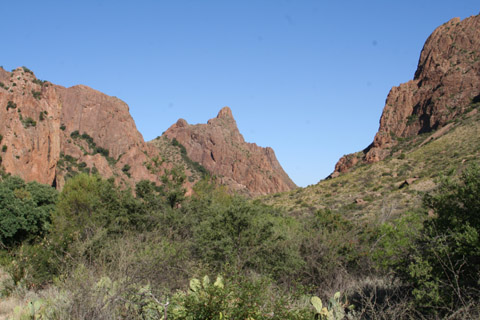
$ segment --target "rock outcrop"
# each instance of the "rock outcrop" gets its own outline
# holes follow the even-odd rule
[[[129,107],[118,98],[111,97],[85,86],[76,86],[67,88],[37,79],[32,71],[24,67],[8,72],[0,68],[0,132],[2,136],[1,147],[1,164],[6,172],[19,176],[28,181],[36,181],[62,188],[65,178],[79,172],[96,172],[105,177],[114,177],[119,185],[131,186],[136,182],[145,179],[160,183],[164,170],[174,166],[164,163],[152,166],[152,160],[159,157],[157,149],[144,141],[129,113]]]
[[[274,151],[270,147],[262,148],[253,143],[247,143],[240,133],[230,108],[224,107],[215,118],[208,120],[207,124],[189,125],[186,120],[180,119],[163,134],[170,139],[175,139],[184,146],[189,157],[202,165],[209,171],[217,176],[222,183],[237,191],[245,191],[251,195],[259,195],[290,190],[297,187],[284,171],[276,158]]]
[[[179,165],[184,167],[188,178],[185,184],[188,190],[203,174],[196,165],[176,146],[171,143],[174,137],[183,144],[193,160],[201,163],[212,173],[220,177],[220,181],[237,190],[253,195],[289,190],[295,186],[280,166],[272,149],[245,143],[237,128],[230,109],[223,108],[216,119],[211,119],[207,125],[189,126],[185,120],[180,120],[170,128],[165,136],[148,143],[144,141],[129,112],[129,107],[122,101],[82,85],[67,88],[37,79],[30,69],[23,67],[10,72],[0,69],[0,166],[7,172],[21,177],[27,181],[36,181],[62,188],[66,178],[80,172],[96,172],[105,177],[113,177],[119,185],[133,187],[136,182],[146,179],[161,185],[163,176],[169,170]]]
[[[390,150],[397,142],[397,138],[409,138],[425,132],[430,132],[441,128],[457,117],[467,112],[480,101],[480,14],[463,20],[456,18],[437,28],[430,36],[423,47],[414,79],[397,87],[392,88],[388,96],[380,121],[380,126],[372,144],[359,155],[348,155],[340,159],[335,168],[335,172],[346,172],[359,161],[370,163],[379,161],[391,154]]]

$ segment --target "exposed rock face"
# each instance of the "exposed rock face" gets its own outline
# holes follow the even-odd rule
[[[219,112],[217,117],[209,120],[207,124],[190,125],[182,118],[173,125],[163,134],[170,139],[174,138],[185,147],[188,155],[192,160],[200,163],[209,171],[220,177],[222,183],[235,190],[246,191],[251,195],[258,195],[290,190],[297,187],[284,171],[276,158],[274,151],[270,148],[263,148],[251,143],[246,143],[238,129],[230,108],[225,107]]]
[[[427,40],[421,53],[414,79],[397,87],[392,88],[388,96],[380,121],[380,128],[374,139],[373,143],[365,150],[360,160],[370,163],[382,160],[390,154],[390,148],[396,144],[396,137],[404,138],[439,129],[456,117],[463,114],[471,108],[472,103],[480,102],[480,15],[461,20],[457,18],[453,19],[436,29]],[[347,159],[349,155],[340,159],[335,169],[336,172],[345,172],[357,162]]]
[[[135,182],[145,179],[159,184],[167,170],[179,165],[184,167],[188,178],[185,185],[190,193],[192,184],[201,177],[201,173],[166,137],[175,138],[184,145],[193,160],[201,163],[212,173],[221,176],[220,181],[237,190],[253,195],[289,190],[295,186],[280,166],[272,149],[259,147],[245,142],[237,127],[229,108],[222,109],[216,119],[211,119],[207,125],[190,126],[186,121],[181,119],[168,130],[168,134],[149,143],[145,142],[137,129],[126,104],[122,101],[82,85],[67,88],[38,80],[30,69],[20,67],[9,73],[0,68],[0,164],[6,172],[19,176],[28,181],[36,181],[62,188],[66,178],[78,172],[96,172],[105,177],[114,177],[118,185],[133,186]]]
[[[19,176],[28,181],[34,180],[42,183],[51,184],[61,188],[64,183],[65,177],[79,171],[98,171],[102,176],[109,177],[114,176],[118,183],[128,185],[143,179],[159,182],[159,177],[166,165],[161,168],[148,169],[145,164],[158,154],[158,150],[145,143],[129,113],[128,105],[116,98],[108,96],[85,86],[77,86],[66,88],[38,80],[31,71],[25,68],[18,68],[10,73],[0,68],[0,133],[3,137],[2,142],[1,163],[6,172]]]
[[[60,126],[60,111],[57,93],[51,85],[38,83],[34,83],[35,78],[33,73],[27,72],[20,68],[11,73],[0,68],[0,133],[3,137],[1,142],[2,148],[1,154],[3,167],[9,172],[18,175],[24,179],[30,181],[34,180],[44,183],[51,184],[55,179],[56,166],[60,153],[61,139],[58,133]]]

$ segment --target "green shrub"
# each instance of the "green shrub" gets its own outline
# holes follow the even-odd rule
[[[8,145],[3,145],[2,148],[2,152],[6,152],[8,147],[6,146]]]
[[[26,118],[21,120],[24,127],[27,128],[31,127],[35,127],[37,123],[35,123],[37,122],[30,117],[28,117]]]
[[[28,68],[24,66],[22,68],[25,73],[28,73],[33,74],[33,72]]]
[[[17,107],[16,103],[15,103],[12,101],[8,101],[7,103],[6,110],[8,111],[10,109],[15,109]]]
[[[193,209],[198,211],[200,222],[193,227],[194,247],[194,254],[210,265],[219,268],[225,264],[229,264],[241,270],[253,270],[260,273],[272,274],[276,277],[289,275],[299,268],[301,261],[295,243],[289,242],[289,234],[282,227],[282,222],[286,228],[291,221],[281,217],[273,208],[257,203],[250,202],[240,197],[233,197],[225,203],[213,203],[204,208],[200,207]]]
[[[38,79],[33,79],[32,82],[38,85],[43,86],[47,81],[42,80]]]
[[[39,114],[39,120],[41,121],[45,120],[45,116],[49,115],[48,114],[48,112],[46,111],[41,111]]]
[[[313,313],[309,310],[305,308],[296,308],[289,305],[281,293],[272,288],[271,284],[265,279],[253,280],[249,278],[240,276],[235,276],[226,280],[219,275],[214,282],[206,275],[202,280],[194,279],[190,280],[190,290],[187,292],[178,292],[173,296],[171,305],[169,308],[169,318],[178,319],[248,319],[264,320],[271,319],[279,320],[308,319],[313,318]]]
[[[95,153],[98,153],[105,157],[109,157],[109,150],[102,147],[98,147],[98,145],[95,149]]]
[[[31,92],[34,98],[38,100],[42,99],[41,98],[42,93],[38,91],[32,90],[31,91]]]
[[[406,245],[399,244],[403,248],[411,248],[400,255],[398,261],[393,262],[396,273],[410,285],[418,308],[427,313],[432,313],[436,316],[444,316],[461,308],[467,308],[469,303],[476,301],[480,298],[480,283],[478,279],[480,272],[480,196],[480,170],[476,165],[464,171],[459,182],[444,180],[438,190],[434,193],[426,196],[425,205],[436,217],[425,220],[423,227],[424,231],[418,236],[413,244],[411,239],[402,240]],[[397,243],[391,242],[392,248]]]
[[[74,139],[78,138],[80,135],[78,130],[74,130],[76,131],[71,132],[70,137]]]
[[[128,164],[125,164],[122,168],[122,172],[124,172],[127,176],[131,177],[130,176],[129,170],[131,169],[131,166]]]
[[[56,190],[48,186],[33,182],[26,184],[21,178],[9,176],[0,183],[0,242],[5,246],[9,247],[20,243],[25,240],[32,240],[36,237],[41,237],[46,233],[50,225],[50,216],[53,211],[56,200],[57,194]]]
[[[133,221],[135,215],[133,214],[136,209],[131,193],[127,190],[122,190],[115,186],[113,179],[105,180],[97,176],[91,176],[82,173],[68,180],[59,196],[57,206],[52,219],[53,227],[53,236],[66,245],[76,241],[82,241],[93,238],[99,232],[115,233],[120,232]]]

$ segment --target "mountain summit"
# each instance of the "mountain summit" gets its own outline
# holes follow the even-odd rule
[[[184,146],[189,157],[202,165],[209,171],[217,175],[222,183],[237,191],[245,192],[251,195],[258,195],[290,190],[297,187],[280,166],[273,149],[260,147],[253,143],[247,143],[239,131],[230,107],[223,107],[215,118],[208,120],[207,124],[189,125],[185,120],[180,119],[163,134],[170,139],[175,139]]]
[[[82,85],[67,88],[37,79],[32,71],[23,66],[9,73],[0,67],[0,142],[1,146],[0,165],[5,172],[20,176],[27,181],[36,181],[62,188],[66,179],[80,172],[98,173],[106,178],[113,177],[119,185],[133,187],[139,180],[148,180],[158,184],[162,184],[162,176],[178,165],[184,167],[188,178],[185,183],[188,190],[203,175],[188,157],[203,164],[210,172],[220,177],[221,182],[252,195],[289,190],[296,187],[280,166],[272,149],[246,143],[239,132],[231,111],[228,107],[223,108],[216,117],[204,125],[191,126],[181,118],[165,133],[170,139],[161,139],[153,143],[145,143],[129,112],[129,107],[123,101]],[[188,156],[181,154],[182,149],[171,143],[173,137],[186,146]]]

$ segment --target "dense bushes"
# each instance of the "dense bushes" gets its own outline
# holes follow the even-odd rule
[[[380,247],[376,254],[377,262],[388,268],[408,286],[415,308],[424,315],[435,317],[443,317],[450,314],[456,314],[460,318],[465,318],[472,312],[478,314],[478,301],[480,294],[480,169],[475,166],[464,171],[459,181],[444,180],[436,192],[425,197],[425,210],[403,216],[393,223],[385,224],[382,228],[382,234],[379,240]],[[430,217],[426,216],[429,209]]]
[[[134,191],[121,189],[112,182],[93,175],[80,174],[68,180],[60,195],[50,187],[24,182],[20,178],[6,177],[0,184],[1,242],[11,256],[6,268],[15,284],[38,288],[53,282],[59,293],[42,310],[53,314],[52,318],[81,318],[111,319],[116,318],[157,319],[164,314],[167,298],[169,319],[312,319],[314,310],[308,303],[310,295],[316,294],[325,302],[338,291],[342,291],[341,309],[348,305],[346,297],[355,305],[357,317],[371,319],[420,317],[435,318],[449,316],[464,318],[478,313],[480,261],[480,198],[480,171],[477,167],[466,170],[458,182],[445,181],[438,190],[425,198],[425,207],[378,225],[345,219],[341,212],[325,209],[295,217],[283,211],[240,197],[231,195],[216,187],[206,178],[195,186],[193,196],[185,198],[184,175],[177,167],[166,172],[161,187],[147,181],[140,181]],[[224,279],[211,283],[205,274],[222,275]],[[189,284],[191,277],[202,279]],[[345,309],[350,318],[355,314]]]
[[[460,307],[464,309],[470,308],[480,297],[480,171],[478,167],[474,167],[465,171],[458,183],[446,180],[435,194],[426,197],[426,206],[434,211],[435,218],[426,220],[424,224],[425,231],[419,239],[410,257],[403,262],[409,262],[405,275],[407,280],[412,284],[414,297],[419,306],[436,313],[452,312]]]
[[[31,240],[42,236],[49,230],[51,213],[53,212],[57,195],[56,189],[35,182],[25,183],[21,178],[8,176],[0,184],[0,244],[4,247],[10,248],[15,245],[19,245],[22,241]]]

